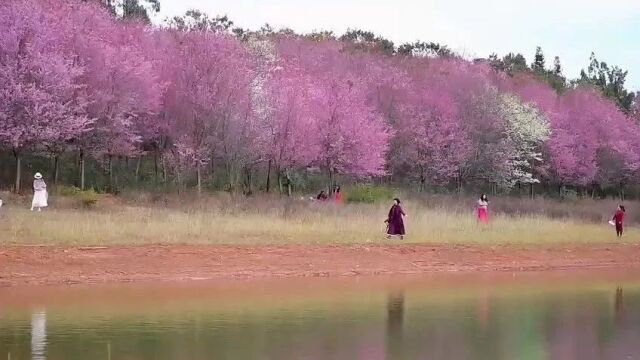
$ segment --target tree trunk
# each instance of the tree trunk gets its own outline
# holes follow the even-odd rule
[[[79,173],[80,179],[80,189],[84,191],[85,187],[85,163],[84,152],[80,150],[79,159],[79,169],[80,175]]]
[[[59,176],[59,156],[57,155],[55,156],[54,157],[54,185],[56,185],[58,184]]]
[[[178,168],[176,172],[176,181],[177,183],[178,193],[179,195],[182,191],[181,180],[181,172],[179,168]]]
[[[16,160],[16,168],[15,189],[15,193],[20,193],[21,187],[21,155],[14,151],[14,155]]]
[[[230,193],[235,193],[235,189],[234,176],[233,172],[234,172],[231,162],[227,160],[224,164],[225,169],[227,177],[227,181],[229,188]]]
[[[198,195],[201,195],[202,191],[201,172],[201,168],[199,163],[196,168],[197,176],[197,191]]]
[[[532,183],[529,184],[530,188],[530,198],[533,200],[535,197],[534,188],[534,184]]]
[[[113,193],[114,192],[113,185],[113,163],[112,156],[110,155],[108,155],[108,166],[109,180],[109,184],[108,189],[110,193]]]
[[[163,155],[161,158],[161,162],[163,175],[163,179],[162,179],[165,184],[166,184],[168,175],[167,176],[167,172],[165,158]]]
[[[114,167],[113,173],[114,183],[114,194],[117,194],[119,191],[120,186],[119,188],[118,176],[119,172],[118,170],[122,167],[121,162],[121,158],[119,157],[117,158],[116,159],[116,163]]]
[[[268,165],[266,183],[266,192],[269,193],[270,191],[270,183],[272,162],[273,161],[269,160]]]
[[[251,168],[247,167],[245,169],[245,176],[246,174],[245,183],[245,194],[247,195],[251,195],[252,193],[252,173]]]
[[[285,174],[287,182],[287,195],[290,197],[292,194],[292,184],[289,172],[289,170],[285,170]]]
[[[157,152],[158,151],[154,152],[154,166],[155,176],[157,180],[159,172],[158,169],[158,156]],[[164,164],[164,159],[162,159],[162,160]]]
[[[330,167],[329,170],[329,182],[328,193],[329,195],[333,195],[333,194],[334,188],[333,190],[334,182],[334,172]]]
[[[139,156],[137,160],[137,162],[135,172],[135,177],[136,181],[139,181],[139,175],[141,164],[142,156]],[[156,171],[156,175],[157,177],[157,173]]]
[[[282,181],[281,172],[279,168],[276,168],[277,180],[279,191],[280,195],[281,194],[285,191],[283,191],[283,186]]]

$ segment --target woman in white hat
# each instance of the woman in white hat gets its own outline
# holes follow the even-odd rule
[[[33,184],[34,194],[32,202],[31,211],[37,208],[38,211],[41,211],[41,209],[48,206],[48,194],[46,188],[47,187],[45,182],[42,176],[39,172],[34,175],[34,182]]]

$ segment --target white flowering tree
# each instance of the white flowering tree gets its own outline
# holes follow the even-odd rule
[[[523,184],[533,184],[541,182],[533,175],[533,169],[535,164],[543,161],[541,150],[541,145],[550,137],[551,133],[549,122],[545,115],[532,105],[524,103],[516,96],[509,94],[501,94],[500,112],[506,122],[505,133],[506,139],[511,145],[509,154],[505,154],[505,167],[507,174],[503,178],[503,186],[511,187],[518,183]]]

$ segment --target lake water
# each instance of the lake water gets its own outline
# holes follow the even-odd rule
[[[504,274],[498,275],[441,275],[418,278],[254,281],[178,284],[45,288],[0,288],[0,359],[69,360],[152,359],[156,360],[253,359],[498,359],[640,359],[640,276],[603,274]]]

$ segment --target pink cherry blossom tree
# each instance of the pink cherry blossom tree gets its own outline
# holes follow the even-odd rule
[[[0,91],[0,143],[12,151],[16,159],[16,174],[15,191],[20,192],[21,174],[21,157],[24,151],[30,151],[47,149],[58,154],[63,151],[62,146],[88,130],[92,122],[86,115],[86,99],[84,90],[79,81],[85,69],[74,61],[70,55],[64,52],[58,33],[58,25],[36,1],[16,1],[0,5],[0,81],[3,85]]]
[[[161,160],[165,181],[171,168],[179,183],[195,180],[199,192],[205,177],[224,173],[231,191],[242,185],[250,192],[253,172],[265,170],[269,190],[273,168],[282,180],[312,168],[322,168],[333,186],[335,175],[358,177],[392,175],[391,181],[409,180],[436,186],[466,186],[510,189],[516,184],[572,186],[577,189],[617,188],[622,196],[626,185],[640,179],[640,128],[637,112],[621,112],[615,103],[590,87],[568,87],[560,93],[532,72],[502,72],[481,61],[471,62],[455,56],[420,56],[386,46],[383,52],[347,34],[342,41],[333,36],[300,36],[290,31],[277,32],[268,27],[255,32],[235,29],[236,38],[228,30],[232,23],[226,18],[213,19],[200,14],[169,29],[138,23],[130,17],[122,21],[97,3],[68,0],[15,0],[0,2],[0,148],[16,156],[16,191],[20,188],[21,162],[25,156],[45,154],[56,159],[54,179],[57,175],[57,159],[67,152],[78,151],[80,187],[85,187],[84,166],[86,157],[104,166],[114,190],[121,158],[138,157],[138,165],[148,151]]]
[[[315,123],[314,129],[319,153],[314,163],[324,169],[329,176],[330,185],[333,185],[335,174],[343,174],[357,176],[381,175],[385,173],[385,158],[388,147],[390,132],[376,106],[370,99],[372,88],[376,83],[376,79],[355,71],[355,65],[337,42],[327,40],[316,42],[307,41],[294,56],[298,56],[303,67],[311,75],[311,113]]]
[[[404,169],[411,177],[419,180],[421,189],[424,189],[425,183],[440,184],[449,182],[457,177],[470,155],[470,144],[461,122],[461,117],[454,96],[446,80],[432,76],[425,71],[426,62],[421,59],[416,59],[406,66],[409,76],[403,82],[408,85],[396,97],[399,109],[394,122],[395,134],[393,139],[390,160],[391,169],[401,173]]]
[[[251,152],[249,148],[244,148],[243,140],[251,136],[251,105],[249,87],[252,77],[251,56],[235,39],[227,35],[196,31],[183,34],[175,34],[178,36],[180,60],[176,76],[168,91],[174,97],[166,101],[166,113],[171,122],[171,129],[175,147],[180,159],[196,172],[198,192],[202,190],[202,168],[215,159],[222,159],[230,172],[241,152]]]
[[[281,193],[283,190],[282,177],[290,179],[290,172],[307,167],[317,158],[318,150],[318,145],[314,128],[315,124],[312,112],[311,85],[311,76],[302,69],[299,60],[293,56],[281,57],[281,53],[287,55],[290,47],[300,46],[300,40],[286,37],[280,37],[272,40],[266,39],[261,40],[262,45],[272,43],[267,56],[262,56],[264,63],[262,72],[264,76],[264,84],[260,89],[264,95],[263,99],[265,103],[261,110],[255,114],[259,117],[261,146],[263,155],[267,162],[267,192],[270,188],[271,168],[274,167],[278,178],[278,183]],[[287,180],[287,193],[291,192],[291,182]]]

